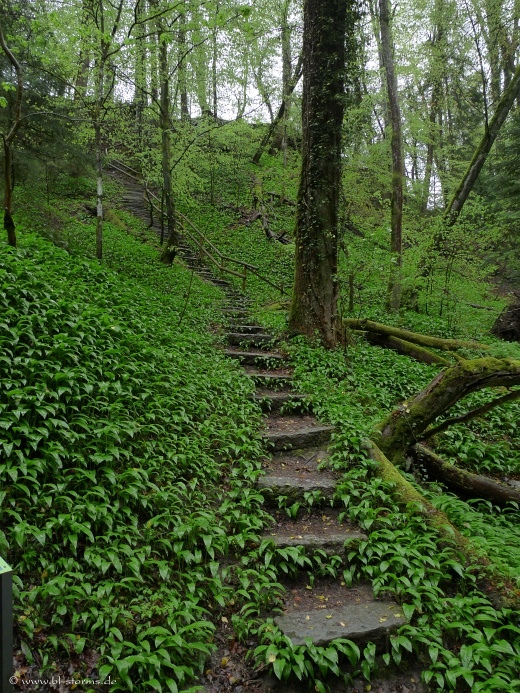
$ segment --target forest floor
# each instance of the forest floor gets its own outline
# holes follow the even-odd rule
[[[169,269],[157,263],[157,241],[141,222],[115,207],[105,225],[104,266],[91,259],[93,222],[81,212],[81,194],[56,219],[56,210],[29,210],[20,230],[21,251],[7,255],[2,267],[9,341],[9,397],[3,403],[0,424],[5,433],[4,503],[0,526],[7,539],[0,547],[16,567],[17,690],[45,691],[26,682],[36,674],[119,679],[113,690],[290,692],[301,690],[398,693],[432,690],[519,691],[520,647],[516,623],[519,614],[490,602],[478,588],[475,567],[465,565],[456,548],[440,540],[413,507],[403,508],[367,458],[362,442],[376,421],[429,382],[439,369],[364,343],[329,352],[302,340],[284,341],[252,299],[210,272],[187,246]],[[412,472],[408,477],[514,581],[520,567],[518,508],[460,499]],[[518,476],[518,402],[442,441],[442,453],[487,469],[499,478]],[[315,619],[329,632],[328,641],[299,643],[300,634],[286,618],[295,617],[301,631]],[[356,634],[348,618],[360,605],[378,609],[375,626],[363,618]],[[107,686],[77,684],[48,690],[102,691]],[[19,435],[20,426],[39,433],[27,443]],[[53,246],[30,232],[34,229],[53,241]],[[272,336],[255,344],[255,334]],[[22,456],[27,469],[17,471]]]

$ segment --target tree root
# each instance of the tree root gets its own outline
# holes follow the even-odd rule
[[[411,447],[413,457],[425,466],[428,471],[437,479],[454,489],[460,491],[471,497],[484,498],[501,505],[511,501],[520,502],[520,491],[498,481],[463,470],[445,461],[430,449],[420,444]]]
[[[443,541],[456,546],[464,558],[467,566],[478,566],[481,570],[483,582],[482,588],[486,595],[496,606],[516,609],[520,607],[520,591],[510,580],[505,573],[506,568],[491,562],[480,550],[451,523],[446,514],[440,511],[407,481],[400,472],[388,459],[373,441],[367,439],[365,446],[371,459],[377,462],[379,473],[382,479],[393,484],[393,491],[399,502],[404,504],[413,503],[424,518],[428,525],[437,531]]]
[[[388,337],[393,337],[425,347],[434,348],[447,351],[455,351],[459,349],[466,348],[485,350],[489,348],[488,346],[472,341],[439,338],[412,332],[364,319],[351,319],[344,320],[346,327],[353,329],[362,330]]]

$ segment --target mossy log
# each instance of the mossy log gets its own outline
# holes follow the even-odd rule
[[[389,460],[373,441],[367,439],[365,446],[371,459],[377,462],[379,474],[383,480],[393,484],[393,492],[399,502],[403,504],[413,503],[429,525],[438,532],[441,539],[457,548],[464,558],[468,566],[479,566],[483,583],[482,587],[489,599],[498,606],[505,606],[516,609],[520,607],[520,591],[509,579],[506,574],[507,568],[495,563],[491,563],[481,550],[473,545],[470,539],[461,534],[457,528],[452,524],[446,514],[440,511],[411,484]]]
[[[411,342],[391,336],[387,336],[372,332],[360,332],[367,340],[371,344],[392,350],[421,362],[429,364],[437,364],[443,366],[451,366],[451,362],[444,358],[425,348]]]
[[[412,332],[365,319],[357,319],[351,318],[344,321],[346,327],[353,330],[361,330],[382,335],[386,337],[392,337],[425,347],[438,349],[446,351],[455,351],[459,349],[468,348],[484,350],[490,347],[476,342],[463,340],[451,339],[444,339]]]
[[[501,505],[511,501],[520,502],[520,491],[498,481],[463,470],[445,461],[430,449],[418,443],[411,449],[414,459],[423,464],[428,472],[454,490],[461,491],[466,495],[471,497],[484,498]]]
[[[486,388],[499,386],[510,387],[520,384],[520,359],[499,359],[488,357],[469,360],[462,360],[438,374],[414,399],[405,402],[395,409],[377,429],[374,439],[388,457],[393,461],[398,461],[403,458],[410,447],[424,438],[424,434],[428,427],[436,418],[444,413],[460,400],[472,392]]]

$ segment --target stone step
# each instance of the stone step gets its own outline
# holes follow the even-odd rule
[[[230,326],[231,333],[232,332],[246,334],[258,334],[262,333],[265,328],[261,326],[257,325],[237,325],[235,324]]]
[[[270,431],[263,433],[262,438],[268,444],[271,451],[278,451],[320,446],[329,442],[332,434],[335,430],[334,426],[317,425],[315,426],[303,426],[298,430],[280,430]]]
[[[242,365],[261,366],[268,367],[272,365],[276,368],[282,363],[286,361],[286,356],[278,352],[248,351],[241,351],[237,349],[227,349],[223,352],[229,357],[238,360]]]
[[[292,376],[289,374],[282,374],[266,373],[259,369],[253,369],[246,371],[246,374],[253,379],[256,384],[266,386],[275,389],[280,389],[291,386],[292,382]]]
[[[257,403],[258,403],[263,412],[272,412],[279,411],[285,405],[290,405],[291,410],[298,410],[298,404],[301,409],[307,400],[307,395],[288,392],[282,392],[270,391],[267,393],[254,393],[251,398]]]
[[[367,541],[367,536],[359,531],[347,530],[337,527],[327,532],[314,533],[302,531],[301,535],[298,532],[298,526],[296,523],[293,532],[285,531],[262,535],[261,539],[272,541],[276,548],[281,548],[297,546],[304,546],[308,554],[318,550],[324,551],[329,555],[340,555],[346,551],[356,547],[363,541]]]
[[[266,474],[264,477],[260,477],[257,482],[257,487],[263,494],[266,499],[274,501],[280,496],[286,496],[289,502],[293,502],[304,500],[304,494],[311,492],[320,492],[322,498],[327,501],[332,501],[337,483],[335,478],[329,475],[323,474],[306,477],[290,476],[286,476]]]
[[[283,615],[275,617],[274,622],[291,641],[294,646],[305,645],[305,638],[310,638],[313,644],[317,646],[326,646],[333,640],[339,638],[347,639],[359,644],[365,644],[369,642],[385,642],[389,635],[407,622],[398,604],[392,601],[374,601],[358,603],[349,603],[342,607],[327,608],[305,611],[294,610]]]
[[[260,333],[252,334],[240,332],[231,332],[227,334],[228,345],[236,346],[247,345],[255,347],[260,347],[273,341],[274,337],[270,334],[264,334]]]
[[[245,315],[243,316],[249,315],[249,310],[245,308],[233,306],[227,306],[229,307],[224,307],[221,309],[221,313],[222,312],[229,315]]]

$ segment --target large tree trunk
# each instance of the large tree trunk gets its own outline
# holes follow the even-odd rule
[[[467,170],[457,188],[445,211],[445,218],[448,224],[453,224],[457,219],[477,179],[495,140],[516,99],[520,97],[520,66],[518,66],[512,79],[497,105],[495,112],[485,130],[484,135],[475,152]]]
[[[430,436],[428,428],[433,421],[447,411],[462,398],[475,391],[491,387],[510,387],[520,384],[520,360],[488,358],[463,360],[442,372],[423,390],[413,400],[405,402],[392,412],[379,427],[375,439],[379,446],[391,461],[399,461],[404,458],[409,448],[417,442]],[[505,398],[500,398],[495,401],[496,405],[502,404]],[[485,409],[479,408],[474,414],[481,414]],[[472,416],[471,412],[463,418],[468,421]]]
[[[388,112],[390,117],[391,133],[392,171],[391,220],[391,250],[396,260],[396,264],[392,272],[388,289],[387,308],[392,312],[399,311],[401,291],[402,243],[403,193],[404,165],[402,139],[401,118],[398,97],[397,77],[395,73],[393,52],[394,52],[393,42],[390,24],[390,13],[389,0],[379,0],[381,43],[383,62],[385,69],[388,104]]]
[[[8,245],[16,248],[17,242],[14,221],[12,215],[12,193],[13,189],[12,172],[12,143],[22,122],[21,110],[23,95],[23,72],[20,64],[6,43],[0,17],[0,46],[3,52],[14,69],[16,74],[17,84],[16,93],[13,108],[13,117],[11,126],[7,133],[2,133],[3,146],[4,152],[4,229],[6,232]]]
[[[338,212],[341,181],[341,134],[344,111],[345,34],[348,3],[343,0],[304,0],[304,36],[303,40],[304,74],[302,114],[302,162],[297,205],[295,240],[295,280],[289,319],[289,329],[313,337],[317,332],[325,345],[331,347],[338,343],[342,332],[337,309],[338,292],[337,273],[338,247]]]

